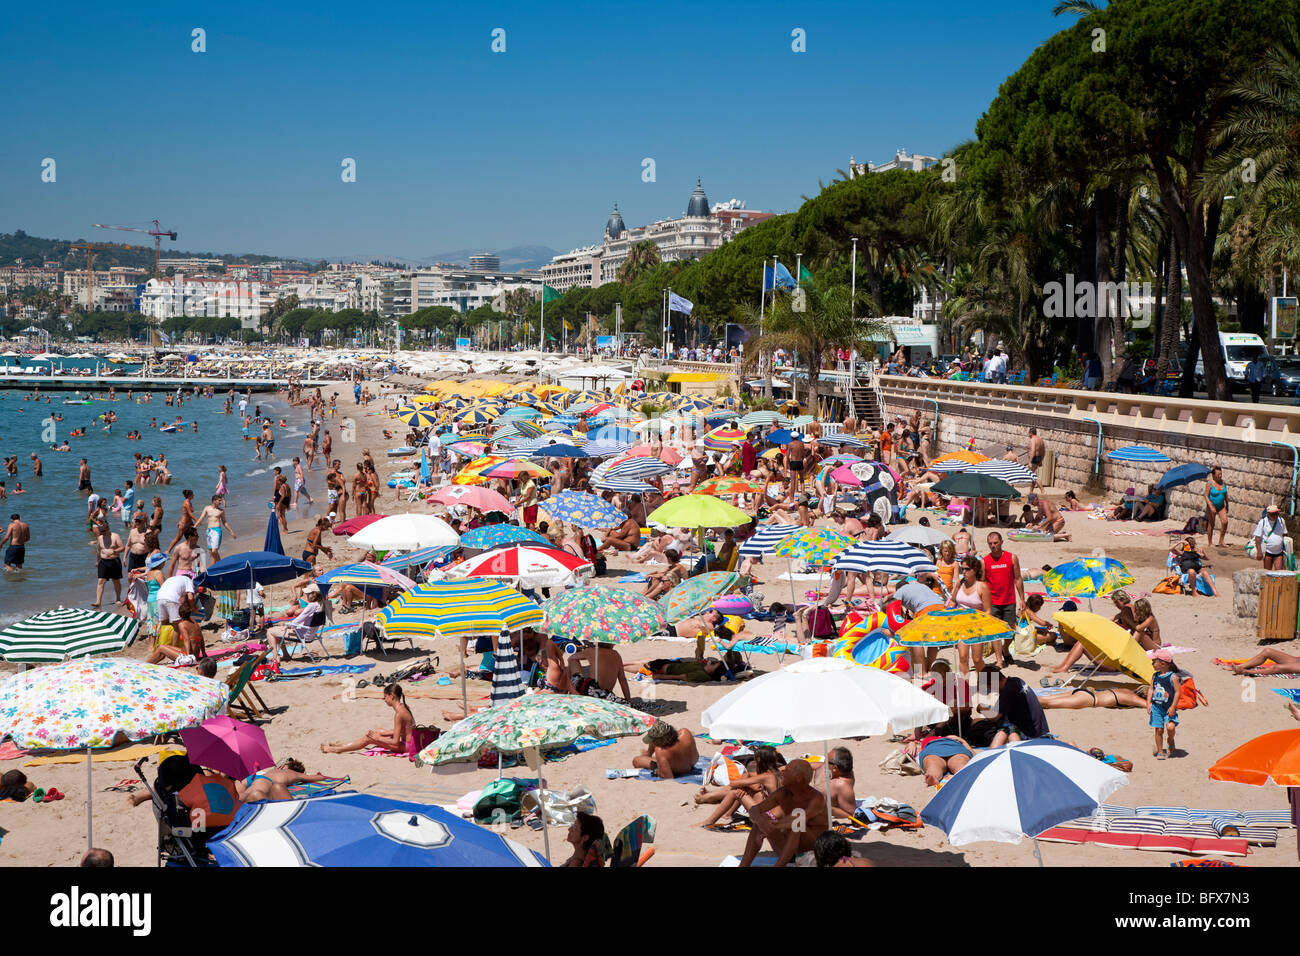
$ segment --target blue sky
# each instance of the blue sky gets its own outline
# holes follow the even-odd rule
[[[615,200],[630,226],[682,212],[699,175],[711,202],[740,197],[752,208],[789,212],[849,161],[887,161],[898,147],[936,155],[967,138],[1001,82],[1047,37],[1073,20],[1051,17],[1052,0],[993,2],[747,4],[617,3],[363,3],[323,0],[310,4],[147,2],[10,5],[5,14],[6,56],[0,59],[7,123],[0,149],[0,230],[59,237],[129,238],[89,228],[91,223],[142,224],[155,217],[180,233],[177,249],[315,256],[424,257],[446,249],[540,244],[563,249],[596,241]],[[356,183],[340,181],[343,158],[356,159]],[[41,162],[56,159],[57,182],[41,183]],[[794,28],[805,29],[807,53],[791,52]],[[206,30],[206,53],[190,51],[195,27]],[[505,53],[491,52],[492,30],[505,29]],[[645,157],[656,160],[656,182],[640,178]]]

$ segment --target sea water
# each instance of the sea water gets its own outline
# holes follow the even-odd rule
[[[95,600],[96,555],[87,521],[87,497],[76,490],[80,458],[89,460],[93,490],[112,503],[114,492],[135,476],[135,452],[154,457],[164,454],[173,477],[169,485],[136,485],[135,496],[152,513],[151,497],[161,496],[165,515],[159,543],[165,551],[176,534],[184,488],[192,489],[196,517],[216,491],[219,465],[228,467],[227,520],[239,538],[223,538],[221,556],[262,548],[273,481],[272,467],[279,465],[293,486],[292,457],[300,455],[309,424],[305,407],[292,408],[273,393],[253,393],[248,411],[271,419],[276,442],[274,460],[256,461],[256,441],[243,439],[237,395],[230,415],[224,415],[226,391],[209,398],[186,396],[182,407],[165,405],[165,393],[153,392],[148,403],[139,405],[122,390],[109,402],[107,391],[47,393],[34,400],[22,389],[0,389],[0,454],[18,457],[18,475],[0,474],[9,494],[0,504],[0,527],[7,526],[10,515],[17,512],[32,529],[23,570],[0,574],[0,628],[51,606],[86,606]],[[306,482],[316,506],[301,498],[296,516],[325,513],[327,498],[320,457]],[[110,512],[110,526],[125,542],[128,530],[119,516]],[[185,422],[185,430],[161,434],[158,429],[179,417]],[[45,475],[34,479],[30,455],[34,450],[41,458]],[[326,420],[321,429],[331,431],[339,457],[338,420]],[[108,432],[97,416],[111,410],[119,417]],[[49,446],[68,439],[71,451],[59,453]],[[111,582],[106,585],[104,609],[110,609],[113,599]],[[86,428],[86,436],[69,439],[71,429]],[[140,430],[142,440],[127,440],[128,431]],[[89,405],[64,405],[64,401],[93,400]],[[60,413],[65,420],[51,424],[47,420]],[[261,430],[253,423],[249,433],[256,437]],[[46,441],[52,426],[56,442]],[[14,494],[18,482],[25,493]]]

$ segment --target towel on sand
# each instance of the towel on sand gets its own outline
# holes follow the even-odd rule
[[[709,767],[710,759],[706,757],[700,757],[696,764],[692,773],[684,776],[675,776],[670,782],[685,782],[703,786],[703,774]],[[607,775],[612,774],[616,775],[612,779],[620,777],[649,782],[659,781],[664,782],[655,772],[644,768],[635,772],[635,776],[631,776],[633,770],[623,771],[616,769],[606,771]]]
[[[92,762],[100,763],[123,762],[135,762],[142,758],[154,755],[164,751],[174,751],[181,749],[176,744],[164,745],[150,745],[138,744],[114,751],[92,754]],[[78,764],[84,761],[86,754],[79,752],[53,756],[42,756],[25,762],[22,766],[41,766],[53,764]]]

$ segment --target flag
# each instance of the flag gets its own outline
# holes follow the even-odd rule
[[[799,278],[800,284],[805,283],[811,284],[813,280],[813,277],[810,271],[806,267],[801,264],[799,268]]]
[[[669,292],[669,308],[670,312],[679,312],[688,315],[692,313],[694,307],[692,302],[675,293]]]
[[[568,331],[573,331],[574,327],[570,321],[566,319],[563,323],[564,329]]]
[[[170,336],[160,330],[159,330],[157,334],[163,344],[170,344],[172,340]]]
[[[789,270],[778,261],[776,264],[776,284],[778,288],[789,289],[795,288],[796,283]]]
[[[561,293],[556,290],[552,287],[544,284],[543,286],[542,299],[543,303],[554,301],[559,299],[562,297]]]

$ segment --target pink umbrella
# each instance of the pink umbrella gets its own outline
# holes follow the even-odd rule
[[[669,446],[663,446],[660,451],[659,458],[669,464],[675,466],[681,463],[682,457],[678,451]],[[625,457],[651,456],[651,445],[643,443],[628,450]]]
[[[840,484],[851,487],[861,487],[862,482],[858,476],[853,473],[848,465],[841,465],[830,473],[830,478]]]
[[[386,516],[381,514],[370,514],[353,517],[333,526],[332,533],[337,536],[351,536],[368,525]]]
[[[223,715],[208,719],[198,726],[184,729],[180,731],[190,762],[214,770],[236,779],[244,778],[259,770],[275,766],[265,735],[261,728]]]
[[[430,500],[449,506],[459,504],[484,512],[495,511],[509,515],[515,512],[515,506],[507,499],[499,493],[487,488],[471,485],[449,485],[434,492],[428,496]]]

